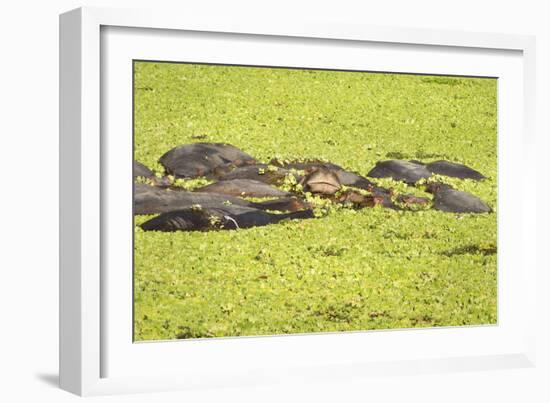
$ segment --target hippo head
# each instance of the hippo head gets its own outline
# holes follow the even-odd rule
[[[449,185],[439,182],[432,182],[434,183],[429,183],[425,185],[425,190],[429,193],[435,194],[436,193],[445,190],[451,189],[453,188]]]
[[[341,189],[341,184],[339,180],[337,175],[333,172],[327,169],[321,168],[317,168],[312,171],[305,176],[301,181],[301,183],[306,191],[319,194],[331,195],[335,193]]]

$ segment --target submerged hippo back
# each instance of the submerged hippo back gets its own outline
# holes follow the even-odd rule
[[[164,154],[159,161],[164,167],[167,173],[171,174],[178,178],[191,178],[209,175],[217,167],[232,163],[238,165],[253,162],[254,158],[241,150],[229,144],[217,143],[195,143],[176,147]]]

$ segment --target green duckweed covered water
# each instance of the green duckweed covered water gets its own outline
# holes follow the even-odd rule
[[[377,208],[360,210],[338,209],[321,218],[234,231],[161,233],[142,231],[137,225],[151,217],[136,216],[134,265],[135,341],[204,337],[216,337],[442,326],[494,324],[497,318],[496,215],[496,114],[496,80],[408,75],[135,62],[135,159],[160,172],[159,157],[174,146],[200,141],[229,143],[265,162],[274,159],[325,159],[364,175],[380,160],[391,159],[449,160],[466,164],[488,176],[484,182],[445,179],[456,187],[478,195],[494,209],[495,213],[482,215],[450,214],[432,210],[413,212]],[[423,195],[422,190],[385,180],[379,183]]]

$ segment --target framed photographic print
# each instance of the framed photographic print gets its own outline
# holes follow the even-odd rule
[[[60,382],[64,389],[84,395],[254,384],[302,379],[335,379],[381,372],[391,374],[530,366],[534,363],[533,322],[535,264],[533,248],[535,217],[526,197],[536,178],[522,177],[517,167],[530,158],[533,148],[534,39],[527,36],[363,27],[314,22],[297,24],[262,21],[219,21],[145,11],[86,8],[65,13],[60,18],[61,146]]]

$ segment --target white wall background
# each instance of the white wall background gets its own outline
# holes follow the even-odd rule
[[[273,19],[283,19],[287,16],[313,18],[329,21],[479,31],[535,34],[538,41],[538,88],[537,101],[539,149],[538,160],[525,170],[526,174],[540,170],[539,184],[548,188],[547,154],[550,150],[548,116],[550,109],[550,15],[544,1],[460,0],[329,1],[281,0],[268,2],[237,0],[168,1],[118,0],[107,1],[35,0],[10,1],[0,7],[0,38],[2,58],[0,65],[0,136],[1,168],[4,174],[0,199],[2,245],[1,249],[0,312],[0,400],[7,402],[32,401],[61,402],[77,401],[76,397],[57,389],[58,281],[58,14],[81,5],[120,7],[180,7],[185,13],[212,13],[230,18],[232,14],[271,15]],[[541,253],[549,244],[542,226],[550,224],[545,206],[549,193],[547,189],[539,188],[539,257],[540,261],[539,302],[538,366],[534,369],[414,376],[392,378],[379,377],[332,384],[307,384],[283,388],[269,387],[92,398],[96,401],[134,402],[189,401],[230,402],[285,401],[420,401],[425,402],[504,401],[549,402],[550,360],[549,293],[548,258]]]

